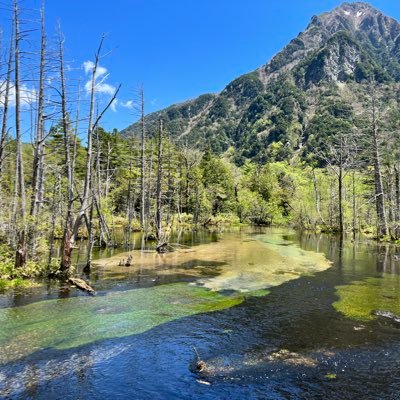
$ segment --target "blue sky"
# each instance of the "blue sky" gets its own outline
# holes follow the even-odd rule
[[[135,88],[142,83],[146,91],[147,113],[208,92],[218,92],[235,77],[252,70],[265,63],[289,41],[305,28],[313,15],[328,11],[342,2],[334,0],[197,0],[117,0],[111,1],[95,0],[47,0],[46,13],[48,31],[52,32],[59,19],[66,37],[66,55],[74,67],[81,67],[85,61],[92,60],[100,37],[105,31],[108,35],[105,45],[106,51],[111,51],[101,62],[109,74],[106,82],[112,85],[123,84],[119,104],[133,99]],[[133,111],[119,105],[115,112],[109,111],[102,122],[105,127],[122,129],[134,121]],[[393,0],[375,0],[370,3],[392,17],[400,19],[400,2]],[[24,7],[40,7],[40,0],[23,0]]]

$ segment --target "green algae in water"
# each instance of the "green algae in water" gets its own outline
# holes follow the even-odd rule
[[[243,294],[247,297],[263,297],[271,293],[270,292],[270,291],[265,289],[261,289],[259,290],[254,290],[249,293],[245,293]]]
[[[227,234],[222,236],[218,242],[200,245],[189,249],[180,249],[172,253],[163,254],[161,258],[157,253],[145,253],[138,251],[134,251],[106,259],[96,261],[97,268],[102,268],[109,274],[126,273],[126,267],[119,266],[121,258],[131,255],[135,261],[136,268],[145,268],[149,271],[157,271],[157,274],[167,275],[172,273],[199,277],[197,284],[213,291],[233,291],[253,294],[254,291],[268,289],[304,275],[311,276],[316,273],[330,268],[331,264],[322,253],[302,250],[294,243],[283,238],[282,234],[268,234],[251,236],[247,235]]]
[[[335,309],[350,318],[363,321],[369,321],[376,318],[372,313],[375,311],[387,311],[400,316],[400,276],[386,274],[379,278],[368,278],[363,281],[356,281],[349,285],[339,286],[336,287],[336,292],[340,299],[333,304]]]
[[[333,373],[329,373],[324,376],[324,377],[328,379],[332,380],[337,378],[337,374]]]
[[[23,357],[37,350],[46,348],[67,349],[104,339],[127,336],[144,332],[160,324],[195,314],[220,310],[240,304],[244,300],[243,296],[236,294],[229,296],[207,290],[202,288],[179,283],[148,288],[117,292],[112,292],[104,296],[84,296],[54,300],[41,301],[20,307],[0,309],[0,363]]]
[[[168,253],[162,257],[154,253],[133,252],[137,268],[144,267],[149,269],[193,274],[194,268],[181,268],[189,262],[196,262],[192,265],[218,265],[218,275],[197,280],[196,285],[178,283],[120,292],[112,292],[104,296],[82,297],[43,301],[16,308],[0,309],[0,363],[20,358],[37,350],[47,348],[65,349],[94,342],[98,340],[127,336],[144,332],[158,325],[194,314],[221,310],[240,304],[247,297],[264,296],[268,294],[267,288],[280,285],[305,274],[315,273],[327,269],[331,265],[322,254],[303,251],[291,242],[285,241],[285,247],[281,244],[274,245],[256,240],[245,242],[240,238],[228,236],[227,240],[200,246],[187,251]],[[96,262],[109,271],[110,277],[127,270],[121,268],[118,264],[123,254],[118,256]],[[268,235],[261,235],[259,239],[267,239]]]
[[[257,235],[255,241],[246,242],[230,240],[225,246],[231,246],[230,252],[224,255],[224,260],[226,264],[221,266],[219,275],[201,280],[198,282],[213,291],[232,290],[244,293],[270,288],[303,276],[312,276],[331,267],[331,263],[325,258],[324,254],[311,251],[304,251],[294,243],[283,239],[281,235]],[[223,239],[220,244],[220,248],[225,245]]]

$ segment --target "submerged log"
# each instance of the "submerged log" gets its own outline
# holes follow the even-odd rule
[[[131,266],[133,258],[133,256],[131,255],[129,255],[125,263],[123,264],[128,267]]]
[[[193,349],[196,355],[197,359],[197,360],[195,364],[195,371],[199,373],[206,372],[207,370],[207,366],[205,362],[201,359],[199,354],[196,348],[193,345]]]
[[[85,291],[89,293],[94,294],[95,292],[95,290],[88,284],[83,280],[78,278],[69,278],[69,283],[74,285],[81,290]]]
[[[206,363],[204,361],[200,360],[199,359],[196,363],[196,369],[198,372],[202,372],[206,371],[207,367]]]
[[[168,250],[168,244],[167,242],[163,242],[163,243],[157,245],[156,250],[159,253],[166,253]]]

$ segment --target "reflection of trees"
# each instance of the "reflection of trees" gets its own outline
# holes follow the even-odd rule
[[[382,272],[384,273],[389,272],[393,272],[395,268],[394,269],[393,260],[391,256],[390,258],[390,247],[387,245],[383,245],[377,244],[376,249],[376,268],[377,272]]]

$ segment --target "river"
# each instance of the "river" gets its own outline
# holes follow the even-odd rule
[[[0,294],[0,398],[9,399],[356,399],[400,399],[400,261],[396,246],[378,244],[363,239],[339,241],[336,236],[304,233],[279,228],[241,228],[218,233],[203,231],[173,236],[176,252],[158,255],[150,247],[141,252],[141,236],[136,233],[134,249],[128,253],[123,249],[95,252],[95,266],[88,277],[97,294],[91,296],[57,282],[45,282],[37,287]],[[198,357],[206,364],[202,372],[195,370]],[[121,266],[130,255],[132,266]]]

